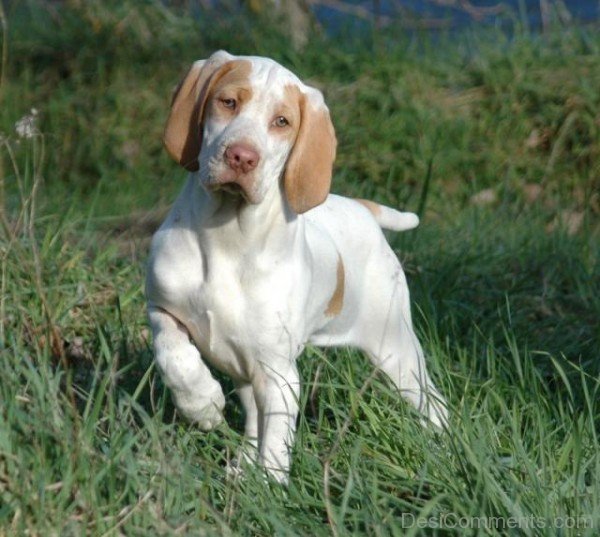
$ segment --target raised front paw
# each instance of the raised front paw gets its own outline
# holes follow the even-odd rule
[[[225,404],[225,399],[221,387],[218,382],[213,380],[209,385],[197,389],[192,392],[188,391],[173,391],[173,397],[175,405],[184,418],[196,424],[201,430],[208,431],[218,426],[223,420],[223,411]]]

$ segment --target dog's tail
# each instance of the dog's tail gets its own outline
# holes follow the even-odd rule
[[[415,228],[419,225],[419,218],[415,213],[409,212],[402,212],[370,200],[360,199],[356,199],[356,201],[366,207],[371,213],[377,222],[382,228],[394,231],[403,231]]]

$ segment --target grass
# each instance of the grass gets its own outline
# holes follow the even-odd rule
[[[0,535],[131,535],[212,534],[235,535],[457,534],[596,535],[600,524],[599,391],[600,307],[600,144],[600,59],[597,33],[567,28],[544,37],[518,33],[510,40],[494,30],[461,36],[375,38],[359,44],[350,36],[334,38],[316,34],[302,54],[289,48],[275,26],[245,14],[226,13],[214,23],[151,2],[46,4],[15,2],[6,8],[8,59],[0,92],[1,282],[0,317]],[[182,184],[183,175],[161,150],[160,137],[171,88],[190,62],[219,47],[274,57],[323,89],[337,128],[340,144],[334,191],[423,211],[419,230],[389,237],[404,263],[412,292],[414,316],[433,376],[452,406],[451,431],[440,437],[420,426],[415,416],[357,351],[308,349],[302,360],[301,414],[289,490],[270,485],[258,471],[237,482],[225,480],[224,463],[241,440],[241,411],[226,378],[228,424],[205,434],[179,420],[153,366],[143,298],[144,263],[149,233]],[[39,110],[32,138],[19,138],[13,125],[33,107]]]

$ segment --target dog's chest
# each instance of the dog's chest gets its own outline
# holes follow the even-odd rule
[[[265,273],[251,263],[245,266],[223,263],[210,266],[204,277],[188,295],[185,314],[190,332],[202,354],[214,367],[240,380],[249,380],[257,362],[278,348],[283,352],[291,352],[292,344],[289,340],[289,332],[294,333],[289,307],[290,287],[283,282],[276,270]]]

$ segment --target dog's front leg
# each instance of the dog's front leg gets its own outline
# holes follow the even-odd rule
[[[223,419],[222,413],[225,403],[224,396],[220,385],[212,376],[208,368],[201,358],[199,351],[190,340],[189,334],[186,328],[172,316],[164,310],[154,307],[149,307],[149,319],[153,333],[155,360],[164,381],[171,391],[175,405],[180,413],[187,419],[195,423],[203,430],[209,430],[217,426]]]
[[[255,376],[252,383],[258,411],[259,441],[259,462],[276,481],[287,484],[289,474],[290,462],[290,452],[294,437],[298,412],[299,384],[299,376],[294,363],[287,362],[281,367],[276,367],[273,363],[265,364]]]
[[[227,470],[228,474],[235,477],[242,473],[246,464],[256,463],[258,451],[259,425],[259,421],[258,410],[254,394],[254,389],[251,383],[243,383],[241,382],[236,384],[236,392],[241,402],[245,412],[245,441],[243,445],[239,447],[235,456],[228,464]]]

